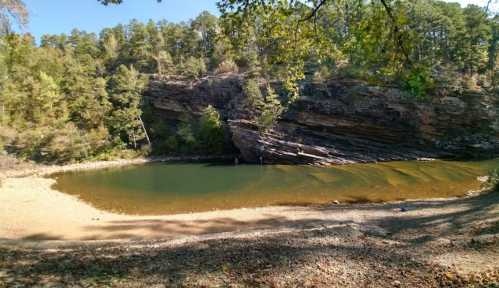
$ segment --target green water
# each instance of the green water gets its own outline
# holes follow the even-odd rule
[[[102,170],[64,173],[54,176],[57,180],[55,189],[78,197],[96,207],[108,211],[139,215],[157,215],[248,207],[257,207],[273,205],[294,205],[327,203],[336,200],[343,202],[377,202],[399,200],[459,196],[480,186],[477,176],[486,175],[490,170],[499,167],[499,159],[479,162],[462,162],[440,161],[425,162],[415,161],[346,165],[323,168],[306,166],[276,166],[197,164],[152,164]]]

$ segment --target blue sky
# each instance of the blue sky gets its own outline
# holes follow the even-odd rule
[[[126,24],[132,19],[138,19],[145,22],[151,19],[156,21],[165,19],[172,22],[186,21],[193,18],[203,11],[206,10],[218,16],[218,12],[215,0],[165,0],[161,3],[158,3],[154,0],[125,0],[123,4],[105,6],[98,3],[97,0],[24,0],[30,13],[30,22],[28,26],[25,30],[38,38],[44,34],[53,34],[68,33],[74,28],[91,32],[99,32],[102,28],[111,27],[121,23]]]
[[[116,6],[112,5],[106,7],[98,3],[97,0],[24,0],[30,12],[30,23],[26,30],[36,36],[37,40],[42,34],[52,34],[69,33],[73,28],[77,28],[90,32],[99,32],[102,28],[115,26],[120,23],[126,23],[133,19],[138,19],[144,21],[151,19],[155,21],[165,19],[172,22],[186,21],[193,18],[205,9],[217,15],[216,0],[163,0],[163,3],[158,3],[154,0],[125,0],[124,4]],[[459,2],[464,5],[471,3],[484,6],[487,0],[450,0],[447,2]],[[495,5],[494,9],[496,12],[499,5]]]

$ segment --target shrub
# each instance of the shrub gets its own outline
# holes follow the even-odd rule
[[[223,152],[224,144],[224,133],[221,121],[219,112],[213,107],[210,105],[203,110],[203,114],[200,120],[199,131],[199,137],[201,149],[206,151],[210,153],[218,154]]]
[[[184,153],[192,152],[193,148],[194,147],[196,143],[196,139],[190,122],[184,122],[180,124],[179,124],[177,132],[178,139],[179,145],[179,150]]]
[[[236,63],[250,78],[256,78],[260,76],[261,76],[261,65],[259,59],[258,52],[253,49],[252,49],[248,51],[243,51],[241,55],[237,58]]]
[[[178,138],[173,135],[171,136],[170,136],[162,143],[162,147],[168,152],[176,152],[178,149],[179,144],[177,139]]]
[[[191,79],[198,79],[203,76],[207,72],[207,68],[205,63],[203,59],[199,58],[191,57],[189,57],[181,68],[182,72],[183,75]]]
[[[269,85],[267,88],[267,92],[263,106],[261,115],[257,118],[257,122],[261,130],[266,130],[272,127],[279,118],[283,112],[283,108],[281,103],[276,92]]]
[[[230,59],[226,59],[219,64],[215,71],[215,74],[220,74],[234,72],[232,73],[236,73],[240,70],[239,69],[237,65],[234,61]]]
[[[41,127],[34,129],[29,129],[22,133],[18,134],[11,147],[12,152],[23,158],[45,162],[65,163],[85,160],[105,151],[110,145],[107,129],[101,127],[85,133],[70,123],[56,129],[49,127]]]
[[[251,78],[246,81],[246,82],[243,87],[243,90],[247,104],[253,109],[257,109],[263,105],[263,97],[258,83],[255,79]]]
[[[490,173],[488,181],[489,186],[495,191],[498,191],[499,193],[499,169],[495,169]]]
[[[325,82],[331,78],[333,73],[332,74],[332,70],[329,66],[325,65],[321,65],[314,73],[313,76],[313,81],[317,83],[321,83]]]
[[[431,77],[431,73],[425,68],[414,68],[407,73],[403,76],[404,88],[413,96],[419,99],[426,99],[429,89],[433,86],[433,82]]]
[[[0,151],[4,151],[6,147],[8,147],[16,137],[17,133],[14,129],[8,127],[2,126],[0,126]]]

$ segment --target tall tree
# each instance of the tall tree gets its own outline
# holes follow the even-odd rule
[[[23,1],[21,0],[0,0],[0,34],[2,34],[10,32],[12,21],[13,20],[18,23],[22,28],[27,24],[28,20],[28,11]]]
[[[146,81],[133,67],[128,68],[122,64],[109,81],[110,93],[110,99],[113,106],[113,109],[109,118],[109,122],[112,134],[126,143],[132,144],[136,148],[138,142],[146,138],[142,124],[141,117],[141,99],[142,91],[145,87]]]

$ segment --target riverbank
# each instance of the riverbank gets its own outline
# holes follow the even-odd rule
[[[133,165],[137,165],[149,163],[166,162],[195,162],[208,161],[233,160],[234,156],[230,155],[222,155],[220,156],[182,156],[160,157],[142,157],[130,159],[122,159],[102,161],[94,161],[70,164],[62,165],[50,165],[38,164],[33,162],[21,161],[9,156],[0,156],[0,179],[34,176],[46,176],[57,173],[74,171],[93,170]]]
[[[162,216],[131,216],[101,211],[72,196],[53,190],[52,185],[55,180],[43,176],[56,172],[104,168],[145,163],[149,161],[180,161],[186,159],[142,159],[80,164],[61,167],[45,167],[20,163],[11,175],[2,170],[2,185],[0,189],[0,287],[24,286],[143,287],[206,287],[221,286],[244,287],[360,287],[495,287],[499,282],[499,238],[499,192],[477,193],[462,198],[419,200],[380,204],[340,204],[301,206],[283,206],[215,211],[199,213]]]
[[[193,287],[232,286],[317,287],[356,287],[360,285],[375,287],[439,287],[447,285],[462,286],[499,283],[499,245],[499,194],[495,192],[462,198],[409,201],[384,204],[327,205],[300,207],[270,207],[151,217],[127,216],[100,211],[71,196],[57,192],[50,187],[54,180],[35,176],[20,178],[5,178],[0,191],[0,280],[0,287],[12,287],[15,283],[30,286],[73,285],[94,286],[135,287],[155,285],[159,287],[182,286]]]

